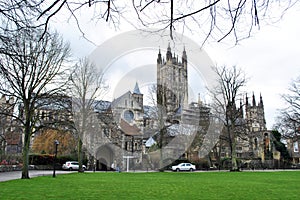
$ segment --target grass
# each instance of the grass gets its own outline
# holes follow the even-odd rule
[[[48,176],[33,178],[29,180],[14,180],[0,183],[0,199],[99,199],[252,199],[299,199],[300,193],[300,171],[283,171],[279,172],[238,172],[234,173],[226,172],[194,173],[172,173],[168,172],[162,173],[76,173],[59,175],[55,178]]]

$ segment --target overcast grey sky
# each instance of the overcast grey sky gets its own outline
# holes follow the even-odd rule
[[[250,97],[254,91],[257,101],[261,92],[264,101],[267,127],[271,128],[275,121],[277,110],[284,107],[284,103],[280,97],[280,94],[286,93],[289,83],[298,76],[300,75],[300,27],[297,20],[300,19],[300,14],[299,9],[292,9],[285,15],[281,21],[273,25],[261,26],[259,30],[255,31],[251,38],[241,41],[239,45],[233,47],[233,42],[227,41],[220,43],[212,42],[205,44],[204,49],[215,64],[220,65],[237,65],[245,71],[249,78],[246,91]],[[88,56],[98,47],[83,38],[72,21],[68,23],[57,18],[55,28],[64,35],[65,39],[70,42],[74,57],[81,57]],[[126,31],[134,29],[125,25],[121,25],[119,30],[115,30],[106,23],[99,22],[96,26],[95,23],[86,23],[85,30],[86,36],[97,45],[101,45],[106,41],[115,36]],[[122,59],[114,61],[118,65],[124,65],[134,67],[142,64],[132,62],[135,58],[139,58],[139,55],[128,55]],[[156,63],[156,49],[150,57],[144,57],[139,61],[145,61],[144,65],[152,65]],[[198,35],[187,33],[185,35],[195,41],[195,43],[201,43]],[[127,89],[133,90],[134,84],[132,87]],[[153,58],[153,64],[151,61]]]

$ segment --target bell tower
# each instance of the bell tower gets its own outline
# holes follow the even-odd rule
[[[132,95],[135,100],[139,105],[142,109],[143,107],[143,94],[141,93],[137,82],[136,82]]]
[[[183,51],[181,61],[177,57],[174,51],[173,55],[171,48],[169,43],[168,45],[166,53],[166,58],[162,57],[160,48],[158,53],[157,62],[157,104],[160,105],[166,106],[166,111],[169,115],[173,115],[180,109],[188,104],[188,91],[187,56],[185,46]]]

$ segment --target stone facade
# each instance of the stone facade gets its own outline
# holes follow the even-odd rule
[[[300,149],[299,151],[300,143],[300,137],[296,135],[295,136],[288,139],[287,140],[287,148],[292,159],[292,163],[296,166],[294,167],[300,168]]]
[[[94,164],[97,170],[108,170],[112,168],[124,170],[131,170],[135,169],[142,159],[143,141],[144,112],[143,103],[143,95],[140,91],[137,82],[132,92],[129,91],[112,101],[109,106],[105,106],[98,110],[97,115],[99,126],[99,130],[92,134],[87,134],[85,145],[90,155],[94,160]]]
[[[13,113],[15,108],[14,99],[11,97],[9,98],[3,95],[0,99],[0,156],[4,158],[6,154],[7,155],[19,155],[22,151],[22,137],[20,129],[17,122],[11,117]]]
[[[260,94],[260,100],[257,104],[254,93],[252,96],[252,103],[250,103],[246,94],[245,102],[245,110],[241,100],[240,106],[236,112],[240,114],[240,119],[237,120],[238,126],[242,127],[240,129],[241,133],[237,135],[236,142],[236,149],[237,158],[241,161],[240,165],[245,165],[250,168],[250,164],[259,167],[265,166],[270,167],[274,164],[274,160],[280,160],[280,153],[276,151],[275,147],[273,143],[274,139],[271,131],[266,129],[266,123],[265,119],[264,110],[263,99]],[[211,156],[215,158],[219,156],[221,160],[225,160],[230,157],[230,147],[226,141],[227,140],[222,140],[222,133],[217,147],[215,148],[220,149],[214,152],[220,152],[220,155]]]

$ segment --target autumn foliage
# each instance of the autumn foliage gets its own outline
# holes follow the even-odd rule
[[[57,150],[57,154],[60,155],[70,155],[76,153],[76,143],[77,145],[76,138],[68,131],[63,131],[50,129],[46,129],[48,130],[45,130],[40,134],[36,136],[33,143],[32,148],[33,153],[54,154],[55,150],[55,149],[54,141],[58,139],[59,143]]]

